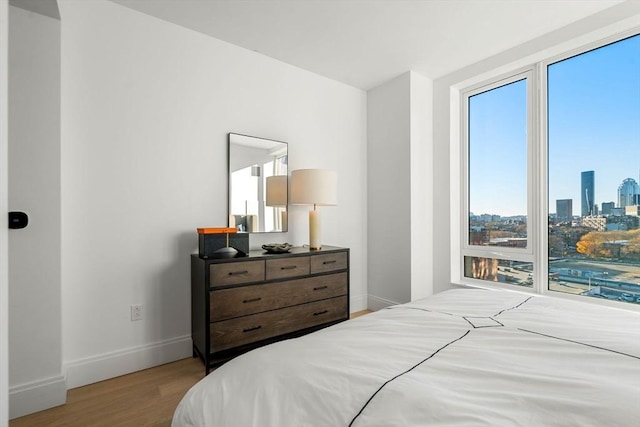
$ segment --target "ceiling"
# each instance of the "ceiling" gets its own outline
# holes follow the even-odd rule
[[[327,77],[366,90],[412,69],[434,79],[624,2],[640,14],[640,0],[360,0],[111,0],[116,3],[144,13],[197,31]]]

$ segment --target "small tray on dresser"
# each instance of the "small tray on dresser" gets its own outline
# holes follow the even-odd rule
[[[271,254],[288,253],[293,247],[294,246],[288,243],[273,243],[269,244],[266,244],[262,245],[262,249]]]

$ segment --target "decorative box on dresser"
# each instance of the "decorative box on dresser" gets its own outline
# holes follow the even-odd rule
[[[203,360],[207,375],[213,366],[250,349],[283,339],[302,335],[348,319],[349,315],[349,248],[323,246],[321,250],[312,251],[307,248],[295,247],[287,254],[268,254],[263,251],[250,251],[247,257],[235,258],[202,258],[195,253],[191,258],[192,337],[194,354]]]

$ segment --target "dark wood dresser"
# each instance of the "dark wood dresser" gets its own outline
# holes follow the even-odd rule
[[[283,339],[302,335],[348,319],[349,315],[349,249],[324,246],[321,250],[311,251],[307,248],[294,248],[287,254],[268,254],[262,250],[250,252],[248,257],[223,259],[204,259],[195,254],[191,255],[191,284],[192,334],[194,357],[199,356],[204,362],[207,375],[212,367],[250,349]]]

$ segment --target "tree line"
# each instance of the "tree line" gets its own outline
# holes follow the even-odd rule
[[[640,261],[640,229],[636,229],[625,231],[592,231],[583,235],[577,243],[576,248],[577,252],[591,258],[597,258],[618,259],[628,261]]]

